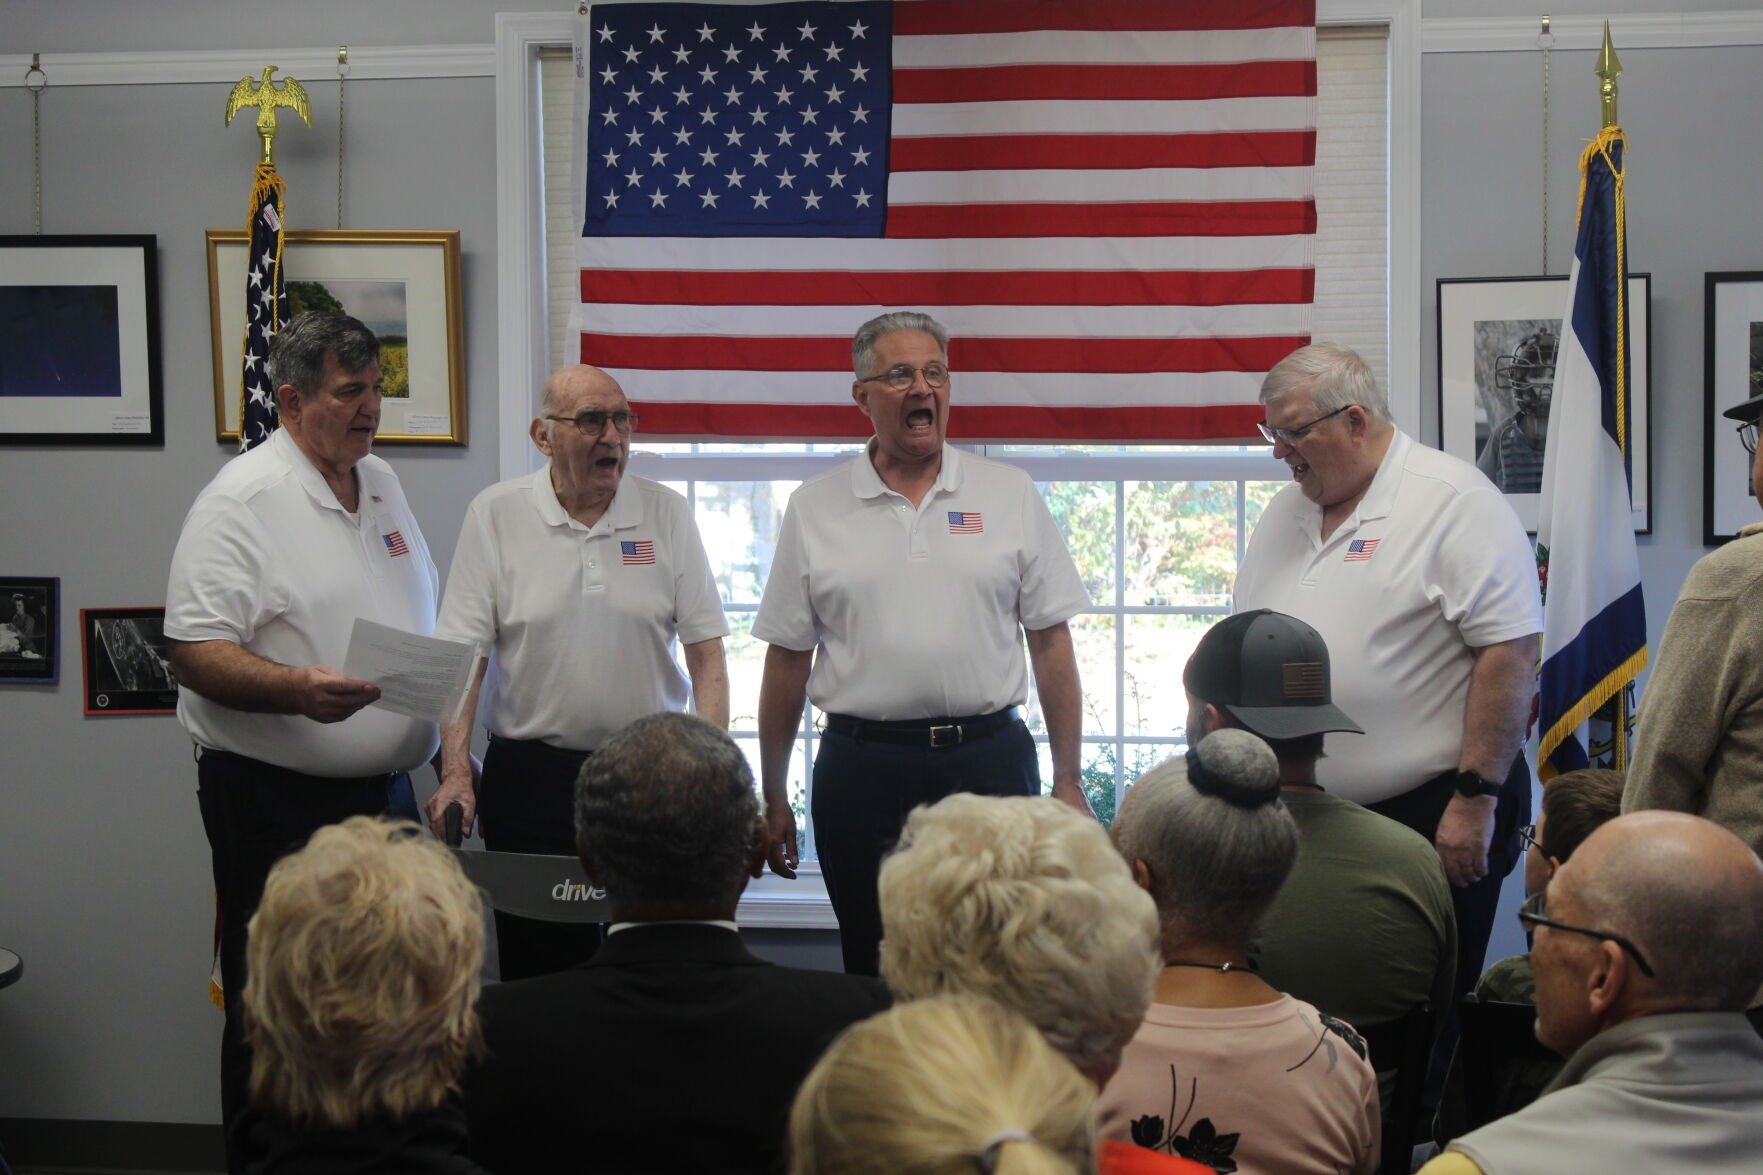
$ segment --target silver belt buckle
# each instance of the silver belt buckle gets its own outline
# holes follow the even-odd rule
[[[963,742],[963,729],[960,725],[952,724],[945,725],[934,725],[929,728],[930,746],[934,749],[959,745]]]

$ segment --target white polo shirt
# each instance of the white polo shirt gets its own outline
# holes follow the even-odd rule
[[[438,636],[480,642],[494,651],[486,678],[492,734],[587,751],[633,720],[662,710],[682,711],[689,697],[689,683],[675,658],[675,640],[689,644],[727,635],[729,629],[701,539],[684,497],[652,481],[626,474],[605,513],[590,529],[570,516],[555,496],[549,463],[537,472],[489,487],[470,503],[456,550],[437,624]]]
[[[1320,538],[1322,511],[1293,483],[1273,498],[1252,535],[1235,585],[1236,609],[1270,608],[1303,619],[1322,635],[1330,652],[1333,701],[1365,729],[1364,735],[1331,734],[1317,769],[1319,783],[1331,793],[1366,804],[1390,798],[1459,765],[1467,690],[1475,649],[1541,632],[1542,614],[1534,551],[1520,521],[1501,493],[1471,464],[1417,443],[1398,430],[1359,508],[1325,542]]]
[[[182,641],[228,640],[265,659],[292,666],[325,664],[341,670],[355,619],[361,617],[428,636],[434,623],[439,574],[395,474],[385,461],[369,454],[355,466],[361,492],[357,514],[346,513],[321,475],[284,430],[276,430],[268,441],[228,462],[198,496],[187,516],[171,563],[164,635]],[[438,745],[438,727],[372,706],[339,723],[322,724],[300,715],[251,713],[233,709],[181,687],[178,706],[179,720],[201,746],[235,753],[311,775],[347,778],[410,769],[430,760]]]
[[[938,480],[918,507],[884,485],[867,454],[801,485],[790,499],[753,631],[754,637],[795,651],[817,649],[808,688],[809,698],[823,711],[882,721],[988,714],[1026,701],[1028,679],[1021,632],[1056,626],[1089,606],[1086,590],[1043,499],[1022,470],[944,445]]]

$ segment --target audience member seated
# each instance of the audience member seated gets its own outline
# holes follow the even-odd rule
[[[734,919],[747,878],[760,875],[769,845],[747,760],[730,736],[695,716],[667,713],[641,718],[605,741],[580,769],[575,808],[578,850],[588,878],[607,891],[613,922],[604,943],[588,962],[567,971],[488,987],[479,1003],[489,1057],[466,1073],[465,1096],[473,1156],[492,1170],[510,1175],[558,1171],[641,1173],[771,1172],[781,1168],[789,1105],[804,1076],[837,1032],[887,1006],[887,992],[877,980],[774,966],[747,952]]]
[[[1594,831],[1520,913],[1534,933],[1531,957],[1537,987],[1537,1038],[1568,1060],[1545,1094],[1525,1109],[1466,1134],[1423,1169],[1424,1175],[1559,1175],[1563,1172],[1756,1172],[1763,1169],[1763,1046],[1743,1011],[1763,980],[1763,862],[1734,834],[1697,816],[1645,811],[1619,817]]]
[[[248,980],[241,996],[251,1049],[250,1110],[238,1120],[239,1152],[248,1156],[250,1175],[329,1175],[336,1172],[428,1172],[443,1175],[482,1175],[482,1169],[462,1156],[467,1129],[452,1095],[477,1034],[474,1006],[483,951],[483,914],[479,896],[447,851],[422,837],[416,824],[358,816],[318,830],[304,847],[273,866],[248,933]]]
[[[950,994],[983,995],[1023,1015],[1098,1088],[1107,1082],[1145,1011],[1157,971],[1156,912],[1094,820],[1051,798],[993,798],[961,793],[910,813],[897,849],[883,864],[878,880],[882,921],[881,972],[898,1000]],[[1102,1144],[1098,1169],[1106,1175],[1183,1171],[1204,1174],[1208,1168],[1117,1141]]]
[[[1183,683],[1190,702],[1186,733],[1191,743],[1222,728],[1242,728],[1266,741],[1279,761],[1281,800],[1297,825],[1301,849],[1292,872],[1263,921],[1263,932],[1252,960],[1267,983],[1361,1029],[1391,1023],[1424,1004],[1441,1020],[1453,999],[1457,930],[1449,887],[1435,847],[1412,829],[1351,801],[1324,791],[1315,781],[1327,733],[1359,737],[1360,727],[1333,703],[1329,651],[1316,629],[1294,617],[1265,609],[1234,614],[1208,629],[1183,671]]]
[[[1264,742],[1246,731],[1225,729],[1205,737],[1182,759],[1169,760],[1140,779],[1126,796],[1113,829],[1114,841],[1137,881],[1153,898],[1161,921],[1162,969],[1151,1006],[1097,1105],[1101,1134],[1198,1159],[1223,1172],[1371,1172],[1377,1168],[1381,1124],[1377,1084],[1363,1040],[1351,1026],[1269,986],[1248,963],[1250,944],[1298,854],[1298,830],[1280,801],[1278,761]]]
[[[1561,774],[1544,783],[1540,815],[1535,825],[1521,832],[1527,843],[1523,877],[1527,895],[1541,894],[1555,872],[1593,831],[1619,814],[1624,785],[1623,773],[1604,769],[1584,769]],[[1560,1060],[1536,1056],[1513,1062],[1497,1090],[1491,1093],[1490,1102],[1500,1117],[1520,1109],[1534,1101],[1561,1070]],[[1488,967],[1473,993],[1480,1002],[1535,1004],[1535,982],[1529,953],[1504,959]],[[1437,1124],[1437,1137],[1442,1145],[1464,1131],[1466,1110],[1460,1063],[1454,1059],[1446,1081]]]
[[[1032,1175],[1087,1175],[1095,1171],[1094,1087],[1019,1014],[978,997],[944,996],[902,1005],[851,1028],[828,1050],[801,1087],[790,1120],[790,1175]]]

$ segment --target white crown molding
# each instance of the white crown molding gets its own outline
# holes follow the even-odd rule
[[[1609,16],[1612,39],[1619,53],[1635,49],[1763,45],[1763,11],[1719,11],[1676,14],[1621,14]],[[1441,18],[1422,21],[1422,52],[1429,53],[1536,51],[1541,21],[1534,17],[1504,17],[1500,18]],[[1564,16],[1550,22],[1556,50],[1596,50],[1602,45],[1603,16]]]
[[[222,83],[260,75],[266,65],[276,64],[281,74],[309,83],[337,78],[337,47],[290,49],[76,53],[41,53],[39,62],[51,88],[59,86]],[[349,47],[348,80],[494,76],[496,66],[495,45],[489,44]],[[21,87],[31,61],[30,53],[0,53],[0,87]]]

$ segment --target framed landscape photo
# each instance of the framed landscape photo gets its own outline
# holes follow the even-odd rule
[[[1441,449],[1476,464],[1506,495],[1529,532],[1537,531],[1541,505],[1541,479],[1568,278],[1558,276],[1438,280],[1438,359]],[[1650,533],[1650,274],[1629,274],[1628,296],[1632,441],[1630,451],[1632,521],[1636,533]]]
[[[162,445],[164,441],[160,355],[156,236],[150,235],[59,235],[51,236],[0,236],[0,445]]]
[[[60,629],[59,578],[0,576],[0,683],[54,684],[59,678],[59,635]]]
[[[290,230],[285,234],[284,259],[286,286],[293,314],[315,309],[341,311],[359,319],[382,339],[381,366],[385,387],[378,443],[464,445],[467,439],[466,397],[460,279],[460,233],[456,230]],[[207,230],[217,441],[237,441],[240,421],[248,239],[244,228]]]
[[[1763,520],[1752,487],[1752,458],[1739,440],[1739,423],[1722,415],[1725,411],[1763,393],[1763,272],[1709,272],[1705,274],[1704,542],[1712,546],[1734,538],[1742,527]]]
[[[87,716],[176,714],[177,684],[169,663],[163,629],[164,607],[81,609],[84,711]]]

